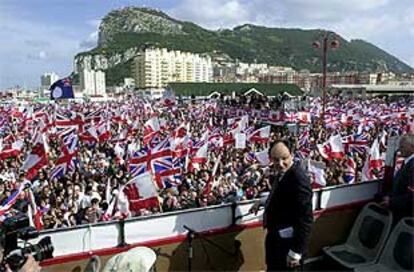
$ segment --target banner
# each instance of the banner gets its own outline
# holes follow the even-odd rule
[[[238,149],[245,149],[246,147],[246,138],[247,138],[245,133],[237,133],[235,136],[235,148]]]

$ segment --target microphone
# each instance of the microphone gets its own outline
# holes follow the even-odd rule
[[[185,225],[183,225],[183,228],[192,233],[195,233],[196,231]]]

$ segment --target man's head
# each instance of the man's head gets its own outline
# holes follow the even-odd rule
[[[276,169],[276,170],[280,171],[285,172],[292,166],[293,162],[293,157],[287,145],[287,144],[282,141],[280,141],[275,143],[271,150],[270,157],[271,161],[273,162]]]
[[[399,144],[399,149],[401,156],[406,158],[407,157],[412,156],[410,155],[414,154],[414,134],[406,134],[401,137]]]

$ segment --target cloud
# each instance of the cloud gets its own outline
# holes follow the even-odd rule
[[[179,4],[167,11],[171,16],[183,20],[189,20],[209,29],[226,28],[231,28],[245,23],[249,23],[271,27],[278,27],[312,29],[323,29],[332,30],[347,39],[364,39],[403,59],[408,61],[414,52],[407,49],[413,47],[412,42],[400,43],[401,38],[396,37],[414,36],[414,1],[408,0],[399,0],[398,2],[387,0],[296,0],[280,0],[276,1],[260,0],[218,0],[204,1],[182,0]]]
[[[221,28],[230,26],[245,21],[249,21],[249,11],[245,9],[245,4],[238,0],[224,1],[217,0],[203,1],[184,0],[177,6],[169,10],[170,15],[181,19],[199,23],[204,26],[210,28]]]
[[[350,39],[355,38],[362,38],[372,40],[374,40],[378,37],[382,37],[386,36],[392,33],[401,27],[401,24],[392,17],[388,15],[384,14],[376,17],[369,17],[347,18],[338,23],[332,24],[332,29],[339,33],[346,38]]]
[[[0,31],[0,40],[8,42],[0,44],[0,67],[8,67],[1,73],[0,88],[11,86],[24,84],[30,87],[35,87],[39,85],[39,81],[40,75],[47,71],[55,71],[61,74],[69,73],[72,69],[72,60],[77,48],[77,42],[73,40],[69,32],[66,30],[56,26],[45,25],[33,22],[25,21],[24,18],[6,18],[2,17],[2,22],[6,27]],[[68,35],[62,35],[62,33],[68,33]]]
[[[30,60],[38,61],[45,60],[47,57],[47,53],[44,51],[42,50],[36,53],[31,53],[27,54],[27,59]]]
[[[355,16],[359,13],[364,13],[384,6],[388,4],[388,0],[366,0],[362,1],[358,0],[349,0],[345,1],[341,0],[314,0],[310,1],[306,0],[279,0],[279,5],[286,13],[290,19],[302,21],[312,20],[330,22],[340,21],[351,16]]]
[[[97,46],[97,42],[99,34],[99,31],[97,30],[89,34],[88,38],[84,40],[79,43],[79,47],[77,47],[81,50],[89,50]]]
[[[44,48],[51,45],[50,44],[48,41],[47,41],[35,39],[36,40],[24,40],[24,44],[25,44],[34,48]]]
[[[6,14],[2,14],[0,33],[0,40],[8,42],[0,43],[0,67],[8,67],[0,73],[0,88],[4,88],[18,84],[21,85],[23,81],[28,87],[35,87],[40,84],[39,79],[41,74],[47,71],[53,71],[61,75],[69,74],[73,69],[73,57],[80,51],[79,46],[85,29],[77,29],[71,25],[57,24],[50,24],[39,19],[30,19],[26,17],[13,16],[13,12]],[[87,37],[92,39],[96,34],[92,33]],[[85,24],[87,29],[91,27],[89,24]],[[96,25],[92,20],[88,23]]]
[[[86,24],[94,28],[95,30],[88,35],[88,37],[80,42],[78,48],[81,50],[89,50],[97,46],[97,42],[99,34],[99,28],[101,21],[100,19],[92,19],[94,20],[90,20],[86,21]]]
[[[86,23],[88,25],[97,29],[98,29],[99,26],[101,22],[101,19],[90,19],[92,20],[87,20]]]
[[[41,59],[45,59],[46,57],[46,52],[44,51],[40,51],[39,54],[39,58]]]
[[[277,1],[259,0],[216,0],[204,1],[182,0],[180,4],[168,11],[171,15],[182,19],[196,22],[208,28],[226,27],[230,28],[245,22],[260,24],[272,25],[276,26],[283,23],[290,25],[306,22],[313,24],[320,22],[330,23],[343,21],[346,18],[359,13],[365,13],[386,6],[390,0],[349,0],[345,1],[341,0],[281,0]]]

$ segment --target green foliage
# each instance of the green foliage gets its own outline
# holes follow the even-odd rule
[[[129,62],[119,64],[113,67],[106,70],[106,84],[109,86],[118,86],[122,84],[124,80],[124,78],[130,77],[132,61],[127,61]]]

